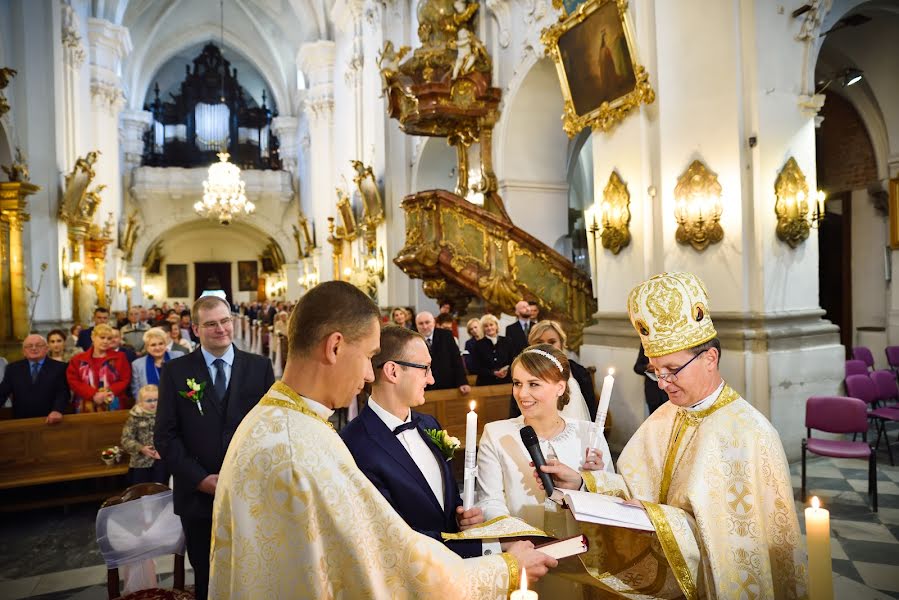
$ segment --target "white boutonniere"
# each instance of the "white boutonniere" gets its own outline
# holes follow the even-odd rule
[[[202,400],[207,382],[197,383],[195,379],[190,378],[185,381],[188,388],[188,391],[179,391],[179,395],[195,403],[201,416],[204,414],[201,402]]]
[[[446,430],[429,429],[425,429],[425,431],[444,456],[448,461],[453,459],[455,451],[460,447],[461,443],[459,439],[449,435]]]

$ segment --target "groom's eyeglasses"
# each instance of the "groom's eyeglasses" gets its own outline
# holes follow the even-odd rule
[[[399,360],[389,360],[382,363],[375,368],[380,369],[389,362],[392,362],[398,365],[412,368],[421,369],[425,371],[426,378],[431,372],[431,365],[426,365],[415,363]]]
[[[228,325],[232,323],[233,320],[230,316],[219,321],[212,321],[201,324],[200,326],[206,329],[215,329],[218,327],[225,329]]]

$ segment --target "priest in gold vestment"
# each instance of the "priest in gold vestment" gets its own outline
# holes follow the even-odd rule
[[[327,420],[334,408],[347,405],[373,375],[370,358],[379,351],[378,309],[364,294],[346,282],[331,281],[318,286],[303,296],[290,318],[288,360],[283,377],[245,418],[232,439],[220,474],[214,501],[209,596],[216,599],[272,600],[285,598],[388,599],[414,598],[503,599],[518,583],[521,567],[526,567],[529,577],[539,577],[557,562],[535,550],[530,542],[517,542],[498,555],[463,559],[437,541],[412,530],[356,466],[352,456]]]
[[[787,463],[779,435],[767,419],[722,380],[718,367],[721,349],[709,312],[707,293],[702,282],[689,272],[658,275],[634,288],[628,298],[628,312],[650,362],[647,374],[655,378],[670,400],[651,415],[626,444],[617,464],[618,474],[599,471],[578,473],[554,462],[544,468],[561,488],[579,488],[582,484],[590,491],[622,497],[645,509],[657,532],[653,535],[617,528],[578,523],[591,540],[591,549],[583,563],[607,597],[714,599],[806,599],[806,554],[802,544]]]

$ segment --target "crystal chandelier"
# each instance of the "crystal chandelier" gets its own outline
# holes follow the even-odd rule
[[[255,205],[246,198],[244,182],[240,179],[240,169],[228,160],[230,156],[228,152],[224,151],[217,154],[221,162],[212,164],[209,168],[207,180],[203,182],[204,190],[203,199],[195,203],[194,209],[200,216],[217,219],[223,225],[229,225],[233,218],[241,213],[250,214],[255,211]]]

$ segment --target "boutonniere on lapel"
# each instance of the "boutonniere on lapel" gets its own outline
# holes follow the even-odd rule
[[[448,461],[453,459],[455,451],[460,447],[460,441],[457,437],[450,436],[446,430],[428,429],[424,429],[427,434]]]
[[[186,380],[186,384],[189,389],[186,391],[179,391],[180,396],[189,400],[196,405],[201,416],[204,415],[203,408],[201,403],[207,383],[206,380],[198,384],[195,379],[190,378]]]

